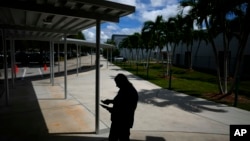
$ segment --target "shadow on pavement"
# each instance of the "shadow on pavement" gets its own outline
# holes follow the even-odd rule
[[[0,100],[1,100],[0,107],[0,139],[1,141],[10,140],[19,140],[19,138],[33,137],[37,137],[38,138],[41,136],[48,134],[48,130],[36,97],[35,92],[30,81],[17,81],[16,83],[16,87],[12,89],[10,89],[10,96],[9,106],[6,106],[4,100],[5,102],[5,96],[3,96]]]
[[[161,107],[165,107],[173,105],[180,108],[180,109],[191,112],[195,112],[199,113],[203,111],[219,112],[223,113],[228,111],[218,108],[223,106],[222,105],[211,101],[203,100],[200,99],[193,96],[186,95],[181,93],[161,88],[163,89],[155,89],[149,90],[143,89],[145,90],[138,91],[139,95],[139,102],[147,104],[152,104],[155,106]],[[132,75],[126,75],[130,81],[131,80],[135,79],[138,80],[144,80],[140,78],[131,74]],[[110,76],[112,80],[115,76]]]
[[[220,107],[220,104],[215,103],[215,102],[204,100],[191,96],[182,94],[172,91],[164,89],[154,89],[152,90],[143,90],[139,92],[139,102],[145,103],[148,104],[152,104],[155,106],[161,107],[165,107],[169,106],[174,105],[179,108],[186,111],[192,112],[196,112],[198,113],[203,111],[204,110],[214,112],[227,112],[226,110],[217,108],[215,107]]]
[[[108,141],[108,138],[103,137],[99,137],[85,136],[64,136],[66,135],[61,136],[55,135],[57,136],[53,135],[51,135],[49,136],[44,138],[43,140],[50,141]],[[145,140],[130,139],[130,141],[167,141],[164,138],[160,137],[151,136],[147,136],[146,135]]]
[[[15,86],[13,89],[10,85],[9,98],[9,105],[6,105],[6,96],[4,93],[0,98],[0,141],[10,141],[29,140],[30,137],[33,140],[41,140],[39,138],[50,137],[50,135],[43,114],[39,105],[37,97],[31,81],[46,79],[50,76],[48,74],[42,77],[37,75],[35,76],[25,77],[25,79],[17,79],[15,82]],[[80,72],[89,71],[95,68],[92,66],[84,66],[78,71]],[[75,70],[69,70],[68,75],[77,73]],[[65,75],[62,73],[58,73],[60,74],[55,74],[58,76]],[[1,79],[0,84],[4,83]],[[11,85],[11,80],[9,80],[9,84]],[[2,89],[2,84],[1,87]]]

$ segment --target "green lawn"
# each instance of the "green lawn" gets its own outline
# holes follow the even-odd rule
[[[220,96],[217,98],[214,97],[214,95],[218,94],[218,87],[216,79],[216,76],[215,76],[211,74],[204,73],[193,70],[192,71],[185,69],[176,67],[172,67],[172,74],[171,89],[175,91],[182,92],[193,96],[205,98],[211,100],[232,106],[234,103],[234,95],[232,95],[225,97],[221,99]],[[138,65],[138,70],[135,64],[123,63],[117,63],[115,64],[121,67],[121,68],[126,70],[134,74],[155,84],[163,88],[168,89],[169,89],[169,77],[164,77],[164,73],[166,72],[166,65],[164,68],[162,64],[152,63],[151,62],[149,72],[149,76],[147,79],[146,71],[145,67],[141,64]],[[240,98],[239,99],[237,107],[250,111],[250,81],[242,81],[244,82],[240,82],[239,91]]]

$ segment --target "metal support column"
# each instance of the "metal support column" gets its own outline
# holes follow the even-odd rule
[[[80,57],[79,62],[79,66],[83,66],[81,64],[82,60],[81,62],[82,58],[82,56],[81,56],[82,54],[81,49],[81,45],[79,49],[80,54],[79,55]],[[80,71],[82,68],[83,67],[80,67]]]
[[[52,83],[52,68],[51,70],[52,66],[52,44],[50,40],[49,44],[50,43],[49,57],[50,73],[50,83]]]
[[[5,94],[6,106],[10,105],[9,104],[9,90],[8,75],[8,69],[7,54],[7,50],[5,36],[5,32],[6,31],[2,30],[2,40],[3,46],[4,60],[4,64],[3,62],[4,66],[4,78]]]
[[[51,40],[51,79],[52,77],[51,81],[53,87],[54,85],[54,44]]]
[[[65,33],[64,38],[64,89],[65,97],[63,98],[67,99],[67,37]]]
[[[96,126],[95,128],[96,134],[99,134],[99,107],[100,91],[100,20],[97,19],[96,22],[96,86],[95,84],[96,88],[96,99],[95,103],[96,101],[96,107],[95,105],[96,111]]]
[[[92,60],[93,60],[92,57],[92,53],[93,51],[91,47],[91,67],[93,65]]]
[[[11,70],[12,82],[12,88],[14,88],[16,73],[17,73],[16,70],[17,68],[15,66],[15,53],[14,40],[11,39],[10,42],[11,56],[11,66],[12,70],[11,68],[12,72]]]
[[[110,60],[111,58],[111,65],[113,62],[112,63],[113,58],[112,60],[113,55],[112,57],[113,49],[112,47],[111,50],[111,55]]]
[[[77,57],[76,58],[76,64],[77,64],[76,66],[77,70],[76,68],[77,74],[78,77],[79,69],[79,47],[77,43],[76,47],[76,51],[77,49],[76,53]]]
[[[109,59],[109,48],[107,48],[107,67],[108,69],[109,61],[108,63]]]
[[[57,58],[58,62],[57,60],[58,64],[58,73],[60,73],[60,60],[61,62],[60,58],[61,60],[60,55],[60,47],[59,49],[60,45],[58,42],[57,47],[58,45],[57,52]]]

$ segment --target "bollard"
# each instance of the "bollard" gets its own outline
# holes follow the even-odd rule
[[[172,70],[170,68],[169,81],[169,85],[168,89],[173,89],[171,88],[171,84],[172,78],[171,80],[172,76]]]
[[[235,107],[237,107],[238,101],[238,97],[239,83],[239,76],[237,76],[236,79],[235,92],[234,106]]]

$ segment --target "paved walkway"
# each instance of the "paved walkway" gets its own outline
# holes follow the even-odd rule
[[[0,141],[9,140],[26,140],[31,139],[35,140],[68,141],[100,141],[107,140],[110,124],[110,116],[108,112],[100,107],[100,134],[95,134],[95,70],[88,69],[88,71],[83,71],[77,75],[72,73],[68,77],[68,94],[67,99],[64,99],[64,77],[58,75],[55,79],[55,85],[51,87],[50,79],[45,77],[30,78],[15,81],[15,87],[10,90],[10,106],[4,106],[4,96],[0,100]],[[107,67],[107,63],[102,59],[101,64],[103,64],[100,75],[100,99],[113,98],[116,94],[118,90],[113,79],[118,73],[124,73],[133,84],[139,93],[139,101],[135,116],[135,122],[134,127],[131,131],[131,140],[134,141],[223,141],[229,141],[229,125],[234,124],[250,124],[250,112],[194,97],[161,88],[153,84],[139,78],[113,65]]]

